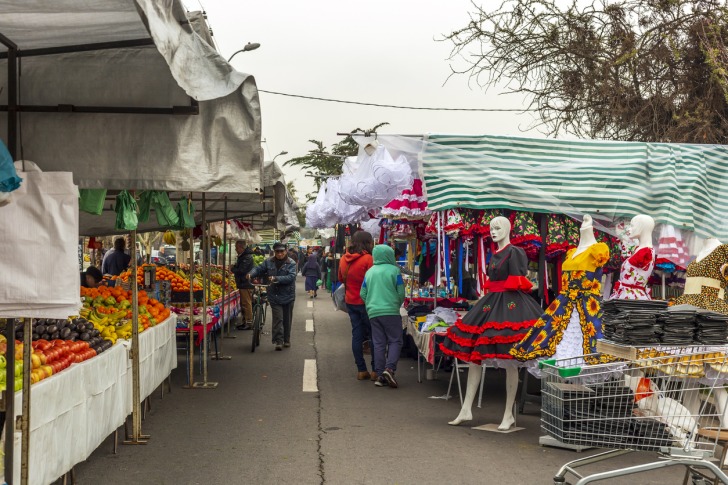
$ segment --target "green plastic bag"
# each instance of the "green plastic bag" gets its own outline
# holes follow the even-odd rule
[[[175,228],[177,229],[194,228],[196,225],[194,218],[195,209],[193,204],[185,196],[178,202],[177,209],[178,222]]]
[[[116,199],[115,209],[116,213],[116,220],[115,229],[118,230],[129,231],[137,229],[138,225],[138,218],[137,214],[138,208],[136,202],[129,192],[124,190],[120,192]]]
[[[148,222],[151,209],[154,209],[158,224],[163,227],[176,227],[179,223],[179,216],[175,211],[170,201],[167,193],[163,191],[145,191],[140,194],[139,209],[139,222]]]
[[[100,215],[102,214],[107,192],[107,189],[80,189],[79,206],[79,210],[96,215]]]

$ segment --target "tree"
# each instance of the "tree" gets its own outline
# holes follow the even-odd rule
[[[340,141],[332,146],[330,151],[324,146],[323,142],[316,140],[308,140],[316,147],[308,151],[307,155],[290,159],[285,162],[284,165],[297,166],[307,171],[305,175],[314,177],[316,187],[316,191],[307,195],[307,201],[314,200],[321,186],[322,180],[329,176],[341,175],[345,158],[351,156],[356,156],[358,152],[358,145],[352,136],[348,135]],[[384,122],[378,124],[370,130],[355,129],[350,133],[355,133],[359,132],[373,134],[377,129],[389,124]]]
[[[541,125],[550,136],[567,131],[581,137],[658,142],[726,143],[728,136],[728,23],[728,11],[724,0],[573,0],[568,7],[558,7],[559,0],[505,0],[497,10],[488,11],[476,6],[468,25],[443,37],[453,43],[452,60],[458,58],[465,62],[464,66],[451,66],[454,74],[468,74],[483,88],[505,85],[507,92],[527,94],[530,109],[538,112]]]

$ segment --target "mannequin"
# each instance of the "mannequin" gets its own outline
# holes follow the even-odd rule
[[[728,284],[726,273],[728,269],[728,244],[722,244],[717,238],[710,237],[705,240],[703,248],[695,260],[688,264],[686,272],[686,279],[684,293],[675,300],[675,305],[687,304],[708,310],[728,315],[728,304],[725,299],[725,291]]]
[[[632,239],[637,239],[639,242],[636,252],[643,248],[652,248],[653,246],[652,234],[655,226],[655,221],[651,216],[645,215],[638,215],[633,217],[629,226],[627,233]]]
[[[592,219],[589,215],[585,215],[580,230],[580,241],[576,248],[568,252],[562,266],[562,278],[561,291],[522,341],[515,345],[509,353],[519,360],[524,361],[540,358],[553,358],[560,359],[573,358],[596,353],[596,340],[602,337],[601,326],[601,281],[604,265],[609,261],[609,249],[607,245],[595,240]],[[589,363],[596,363],[594,358],[589,358]]]
[[[716,249],[722,244],[717,238],[711,236],[711,237],[706,238],[703,247],[698,254],[696,258],[697,261],[701,261],[707,257]]]
[[[579,244],[574,253],[573,252],[573,257],[577,256],[586,250],[591,246],[597,243],[594,233],[593,226],[593,221],[591,216],[587,214],[584,216],[582,224],[580,228],[580,239]]]
[[[651,300],[651,291],[648,285],[649,279],[654,269],[655,257],[652,240],[652,233],[654,229],[654,219],[647,215],[637,215],[632,219],[627,231],[627,238],[638,240],[638,246],[630,256],[623,261],[621,268],[619,281],[615,284],[611,299],[634,300]]]
[[[542,312],[541,307],[525,292],[530,291],[532,285],[525,277],[527,270],[527,257],[525,251],[510,244],[511,222],[504,217],[496,217],[490,223],[490,235],[498,250],[492,255],[488,268],[489,280],[486,285],[488,293],[460,320],[448,330],[445,340],[440,347],[444,353],[469,363],[469,373],[463,405],[457,418],[448,424],[455,425],[472,420],[472,405],[480,383],[485,361],[506,370],[506,404],[504,414],[498,430],[505,431],[514,425],[513,407],[518,386],[518,363],[508,353],[514,343],[520,341]]]

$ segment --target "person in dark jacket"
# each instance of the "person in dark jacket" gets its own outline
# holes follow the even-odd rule
[[[307,256],[305,251],[301,250],[300,250],[298,254],[298,258],[297,260],[299,272],[303,270],[303,266],[306,264],[307,260]]]
[[[302,275],[305,276],[305,289],[308,293],[310,298],[314,298],[317,296],[318,282],[321,278],[321,269],[315,254],[311,254],[308,258],[307,262],[302,269]]]
[[[279,242],[273,245],[274,256],[267,259],[248,274],[248,279],[260,277],[267,278],[269,285],[267,293],[268,300],[271,305],[273,323],[272,340],[276,351],[280,351],[284,347],[290,347],[290,342],[292,318],[292,312],[295,300],[295,288],[297,263],[288,257],[285,245]]]
[[[240,330],[248,330],[252,328],[253,319],[252,308],[253,285],[246,277],[250,271],[254,268],[253,252],[247,247],[247,243],[242,240],[238,240],[235,245],[235,249],[238,256],[236,263],[231,267],[232,271],[235,276],[236,284],[240,293],[243,318],[243,322],[236,327]]]

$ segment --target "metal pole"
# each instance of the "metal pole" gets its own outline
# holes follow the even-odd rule
[[[222,261],[222,268],[221,272],[222,280],[222,306],[220,312],[221,325],[220,330],[220,334],[219,351],[214,358],[217,360],[231,360],[232,356],[225,356],[223,350],[223,344],[226,322],[225,317],[226,313],[225,309],[227,301],[226,281],[227,282],[226,276],[227,243],[227,195],[224,195],[224,208],[223,231],[223,243],[221,247],[218,251],[218,259],[220,256],[220,250],[224,250]],[[227,333],[229,337],[229,320],[227,323]]]
[[[229,253],[231,252],[228,244],[227,235],[227,227],[228,223],[227,214],[227,194],[224,197],[224,212],[223,216],[225,222],[223,232],[223,239],[225,250],[223,261],[223,269],[222,267],[224,281],[226,281],[226,269],[228,265],[229,261]],[[237,337],[230,335],[231,318],[228,318],[225,338],[231,339]]]
[[[21,444],[21,485],[27,485],[29,478],[29,457],[30,435],[31,391],[31,375],[32,365],[31,360],[32,338],[32,327],[33,319],[27,318],[24,323],[23,338],[23,373],[22,377],[23,381],[22,409],[21,422],[22,439]]]
[[[188,352],[188,377],[187,384],[184,388],[192,388],[194,380],[194,312],[195,308],[194,295],[194,241],[192,237],[192,230],[190,233],[189,264],[190,296],[189,305],[189,323],[188,327],[189,331]],[[192,199],[192,193],[190,193],[189,198],[190,204]]]
[[[7,340],[6,361],[6,388],[3,394],[3,399],[5,407],[5,421],[4,425],[5,435],[5,453],[4,470],[6,470],[5,476],[5,480],[8,485],[12,485],[13,481],[15,417],[15,394],[14,390],[15,378],[14,370],[15,368],[15,319],[5,319],[6,329],[5,335]]]
[[[122,443],[132,445],[147,444],[147,440],[151,436],[142,434],[141,425],[140,371],[139,348],[139,311],[138,298],[137,265],[136,250],[137,230],[132,230],[130,234],[131,244],[130,252],[131,254],[131,272],[129,280],[131,285],[132,297],[132,337],[130,357],[132,361],[132,396],[133,400],[132,417],[132,434],[131,439],[126,440]],[[132,197],[136,193],[132,191]]]
[[[203,303],[201,316],[203,332],[203,348],[201,354],[203,369],[203,382],[194,382],[193,387],[204,389],[213,389],[217,387],[218,382],[208,382],[208,341],[209,339],[207,329],[207,298],[203,296]],[[206,205],[205,194],[203,191],[202,196],[202,243],[201,258],[203,285],[203,294],[207,284],[207,268],[206,268],[209,252],[207,220],[206,219]]]

